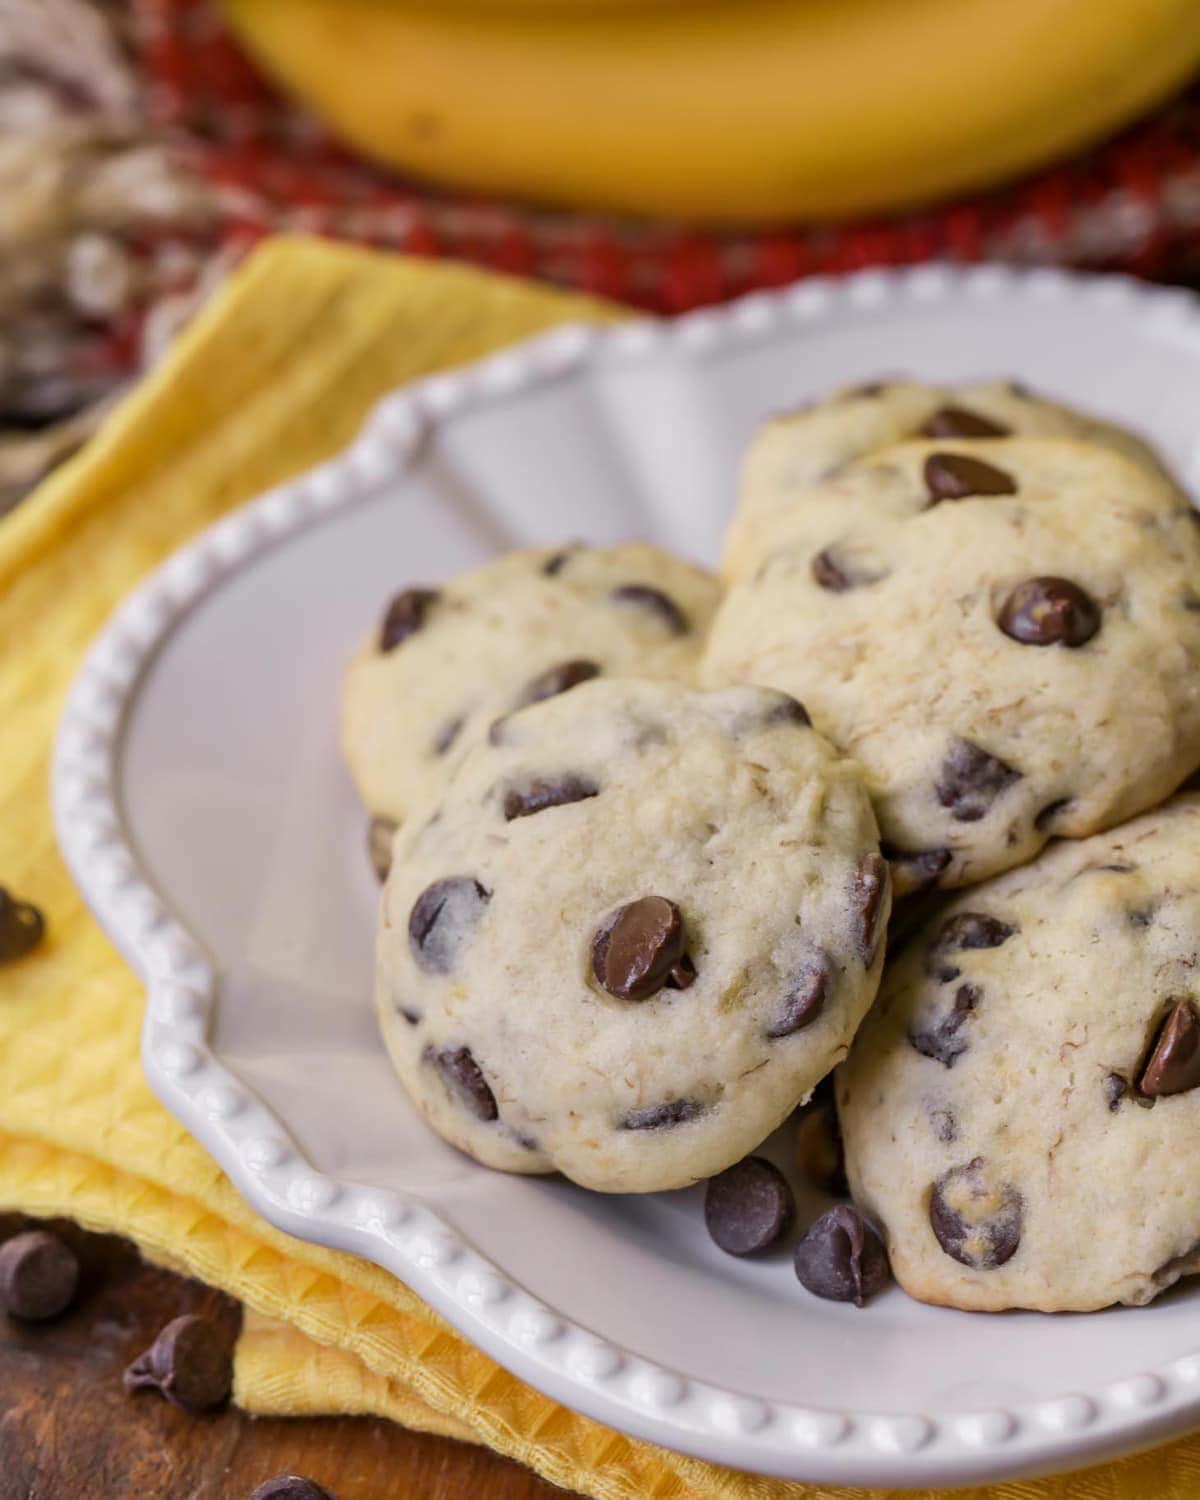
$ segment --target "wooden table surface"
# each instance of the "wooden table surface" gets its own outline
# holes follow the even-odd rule
[[[486,1449],[414,1433],[380,1420],[362,1418],[254,1419],[232,1409],[204,1417],[188,1416],[151,1392],[129,1397],[122,1388],[122,1371],[170,1319],[188,1311],[209,1312],[236,1328],[239,1307],[220,1293],[142,1263],[132,1245],[115,1238],[87,1235],[72,1225],[54,1224],[82,1259],[83,1276],[78,1303],[60,1319],[47,1325],[19,1325],[0,1314],[0,1500],[243,1500],[261,1480],[284,1471],[313,1477],[339,1500],[563,1500],[566,1493]],[[26,1225],[17,1217],[0,1215],[0,1241]]]

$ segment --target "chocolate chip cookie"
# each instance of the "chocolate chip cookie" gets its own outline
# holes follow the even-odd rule
[[[970,1309],[1089,1310],[1115,1303],[1144,1304],[1183,1275],[1200,1269],[1200,1198],[1195,1189],[1194,1146],[1200,1127],[1200,797],[1190,793],[1113,831],[1046,850],[1035,863],[963,893],[914,935],[888,970],[881,993],[834,1082],[854,1200],[884,1228],[893,1268],[903,1288],[921,1300]]]
[[[703,669],[708,684],[746,680],[776,687],[805,701],[817,728],[863,765],[899,894],[969,884],[1027,861],[1054,835],[1084,837],[1159,803],[1200,763],[1200,524],[1188,501],[1166,478],[1106,447],[1051,439],[944,439],[898,444],[841,471],[776,520],[747,580],[730,589],[714,623]]]
[[[435,1131],[486,1165],[523,1173],[560,1171],[582,1185],[604,1191],[653,1191],[709,1178],[750,1153],[842,1058],[877,986],[889,906],[888,875],[859,773],[811,728],[803,706],[779,692],[750,686],[703,694],[674,683],[600,679],[507,715],[463,757],[442,795],[415,809],[399,834],[381,908],[376,997],[384,1038],[405,1087]]]

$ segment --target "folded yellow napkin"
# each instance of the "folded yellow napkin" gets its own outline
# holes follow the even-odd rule
[[[248,1410],[265,1413],[372,1412],[421,1429],[486,1443],[569,1489],[607,1500],[811,1500],[837,1492],[736,1474],[623,1437],[538,1395],[466,1343],[402,1284],[369,1263],[287,1238],[250,1211],[209,1157],[156,1102],[140,1074],[138,1047],[143,998],[139,986],[85,910],[56,851],[48,807],[48,755],[64,694],[89,639],[144,573],[219,514],[345,444],[376,397],[406,380],[478,355],[565,319],[605,320],[621,314],[602,305],[507,279],[287,238],[262,247],[92,443],[0,527],[0,882],[44,909],[50,929],[40,950],[0,972],[0,1207],[74,1218],[89,1227],[127,1234],[151,1257],[230,1291],[248,1309],[236,1363],[235,1399]],[[1003,1486],[1004,1496],[1060,1500],[1151,1495],[1176,1500],[1200,1495],[1200,1439],[1062,1480]]]

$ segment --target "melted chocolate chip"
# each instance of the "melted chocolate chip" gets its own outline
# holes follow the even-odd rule
[[[983,994],[977,985],[963,984],[957,989],[950,1009],[923,1026],[910,1028],[908,1035],[909,1042],[917,1052],[941,1063],[948,1068],[968,1049],[968,1038],[961,1034],[966,1020],[976,1010]]]
[[[464,726],[465,719],[462,715],[446,720],[438,730],[433,742],[434,753],[440,756],[446,754],[458,738]]]
[[[786,1179],[770,1161],[758,1156],[750,1156],[711,1179],[706,1186],[704,1209],[706,1228],[717,1246],[731,1255],[741,1256],[760,1253],[773,1247],[790,1229],[794,1216],[794,1198]]]
[[[854,1303],[860,1307],[887,1284],[890,1274],[886,1253],[878,1236],[852,1203],[843,1203],[830,1208],[812,1224],[798,1243],[795,1253],[795,1271],[802,1285],[814,1295],[830,1300]]]
[[[944,757],[935,789],[939,803],[950,811],[955,821],[970,822],[981,820],[1005,790],[1022,778],[1022,774],[1003,760],[966,739],[956,739]]]
[[[679,907],[664,897],[651,895],[637,899],[608,914],[595,933],[592,948],[592,974],[604,990],[616,998],[637,1001],[646,1000],[667,985],[685,989],[695,977],[695,970],[685,958],[686,935]]]
[[[45,931],[45,922],[41,911],[30,903],[14,898],[4,887],[0,886],[0,963],[13,961],[26,955],[41,942]]]
[[[1122,1101],[1129,1091],[1129,1084],[1127,1079],[1122,1075],[1116,1072],[1109,1072],[1103,1082],[1103,1087],[1105,1099],[1110,1112],[1117,1112]]]
[[[584,659],[572,659],[555,664],[529,682],[519,696],[515,707],[520,708],[557,696],[579,685],[600,675],[601,669],[595,662]]]
[[[767,1038],[776,1039],[791,1035],[812,1023],[819,1016],[827,999],[831,978],[831,965],[826,955],[812,956],[800,966],[791,981],[778,1017],[766,1032]]]
[[[832,1091],[822,1091],[819,1086],[810,1101],[799,1109],[795,1151],[797,1168],[805,1181],[821,1191],[833,1195],[845,1195],[848,1191],[845,1173],[843,1144]]]
[[[426,1048],[423,1057],[435,1067],[447,1086],[476,1118],[484,1122],[495,1121],[499,1115],[495,1097],[468,1047]]]
[[[925,437],[934,439],[951,438],[995,438],[1008,436],[1012,433],[1010,428],[963,407],[952,405],[947,405],[934,412],[921,427],[920,434]]]
[[[1059,798],[1041,808],[1035,816],[1034,821],[1034,828],[1040,832],[1044,832],[1059,814],[1070,805],[1073,799],[1069,798]]]
[[[124,1388],[131,1393],[144,1389],[155,1389],[173,1403],[189,1411],[206,1411],[222,1405],[229,1397],[232,1381],[232,1351],[230,1338],[212,1321],[195,1314],[189,1314],[175,1319],[164,1327],[150,1348],[131,1363],[124,1373]]]
[[[613,588],[611,596],[614,601],[634,605],[655,615],[673,634],[682,635],[690,631],[690,621],[681,608],[663,591],[645,584],[631,583]]]
[[[478,880],[468,876],[455,876],[436,881],[425,889],[416,900],[410,914],[408,928],[410,949],[419,967],[430,973],[446,974],[452,970],[459,948],[480,921],[492,894]]]
[[[960,453],[936,452],[929,455],[923,467],[923,476],[932,506],[944,501],[955,501],[975,496],[989,496],[1010,495],[1017,493],[1017,483],[1009,473],[979,459]]]
[[[568,774],[557,778],[534,777],[506,791],[503,804],[504,818],[508,821],[532,815],[547,809],[591,799],[599,795],[599,786],[590,777]]]
[[[853,888],[853,899],[856,923],[856,946],[865,966],[870,969],[877,953],[880,919],[888,887],[889,875],[887,864],[881,855],[873,852],[863,856],[856,870]]]
[[[382,817],[372,817],[368,823],[367,836],[367,849],[370,862],[376,876],[381,883],[386,880],[391,867],[393,842],[398,825],[394,820]]]
[[[964,910],[953,915],[943,922],[929,947],[926,962],[927,971],[944,983],[957,978],[961,971],[957,966],[944,960],[943,955],[951,952],[994,948],[1002,945],[1017,931],[1016,927],[988,914]]]
[[[1013,589],[1001,609],[997,623],[1005,634],[1019,643],[1046,646],[1059,644],[1072,648],[1081,647],[1095,636],[1101,625],[1101,611],[1095,601],[1078,585],[1068,579],[1054,576],[1043,576],[1026,580]]]
[[[1200,1085],[1200,1016],[1191,1000],[1181,999],[1172,1002],[1159,1028],[1138,1076],[1137,1085],[1141,1094],[1152,1098],[1172,1095],[1189,1091]]]
[[[620,1122],[620,1128],[628,1130],[642,1130],[666,1128],[688,1122],[705,1112],[705,1106],[698,1101],[686,1098],[681,1098],[657,1105],[629,1111]]]
[[[270,1478],[255,1488],[249,1500],[331,1500],[328,1492],[314,1481],[306,1477],[290,1474],[285,1474]]]
[[[380,628],[379,649],[381,653],[388,653],[423,627],[430,610],[440,597],[439,591],[415,586],[395,595],[388,608]]]
[[[77,1291],[80,1265],[73,1251],[54,1234],[43,1230],[33,1230],[15,1235],[0,1246],[0,1305],[11,1316],[30,1321],[44,1321],[57,1317],[69,1307]]]
[[[949,1169],[933,1185],[929,1211],[932,1230],[943,1251],[958,1262],[974,1269],[994,1269],[1008,1261],[1019,1247],[1023,1217],[1023,1202],[1020,1192],[1009,1183],[996,1180],[984,1158],[977,1157],[969,1162]]]
[[[897,893],[904,896],[913,896],[921,894],[933,888],[942,872],[950,865],[952,857],[951,851],[945,848],[913,851],[903,850],[885,842],[881,847],[891,869],[892,877]]]

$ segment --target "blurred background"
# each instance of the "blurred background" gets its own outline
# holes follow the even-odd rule
[[[452,257],[670,314],[822,273],[943,258],[1073,265],[1197,285],[1200,266],[1200,0],[442,0],[0,0],[0,514],[86,439],[129,383],[152,362],[252,243],[276,230],[315,233],[425,256]]]

